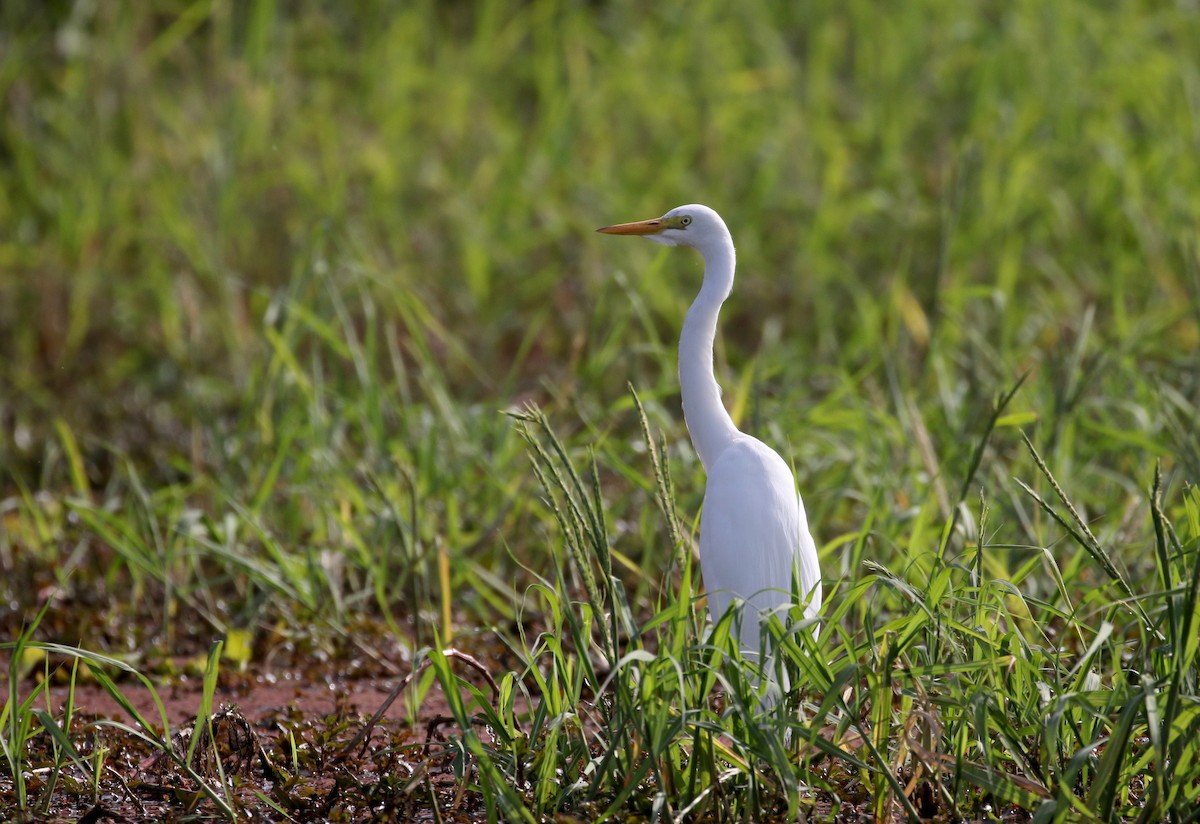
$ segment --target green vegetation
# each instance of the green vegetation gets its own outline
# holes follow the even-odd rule
[[[179,788],[168,814],[350,820],[429,814],[514,820],[757,820],[849,814],[948,820],[1200,820],[1200,156],[1200,15],[1186,2],[839,3],[273,2],[64,3],[10,0],[0,5],[0,627],[8,674],[0,726],[0,811],[41,819],[118,798],[143,752],[164,752]],[[707,629],[690,552],[704,482],[680,416],[673,343],[699,279],[698,257],[593,235],[593,228],[697,201],[720,210],[739,244],[740,280],[725,311],[716,362],[734,418],[793,461],[822,555],[827,600],[819,639],[778,631],[796,690],[779,715],[755,718],[754,682],[729,646],[729,624]],[[261,738],[262,769],[226,774],[215,735],[215,689],[239,670],[340,668],[353,659],[412,680],[409,715],[443,691],[453,720],[430,749],[424,723],[372,744],[375,773],[332,758],[364,722]],[[172,684],[188,666],[204,675],[190,738],[124,700],[141,683]],[[115,697],[122,717],[91,719],[72,704],[84,681]],[[311,777],[333,779],[342,795],[306,796],[292,790]]]

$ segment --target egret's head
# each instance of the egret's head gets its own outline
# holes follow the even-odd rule
[[[650,240],[670,246],[683,245],[703,249],[716,242],[728,242],[729,232],[721,217],[709,207],[697,204],[691,204],[674,208],[659,218],[604,227],[596,231],[607,234],[643,236]]]

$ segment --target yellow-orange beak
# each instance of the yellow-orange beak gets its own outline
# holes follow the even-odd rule
[[[665,222],[660,218],[620,224],[599,228],[596,232],[617,235],[636,235],[641,236],[657,234],[667,228]]]

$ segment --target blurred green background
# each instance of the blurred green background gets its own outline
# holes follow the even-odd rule
[[[574,449],[598,450],[619,548],[655,592],[665,553],[626,383],[634,383],[668,442],[684,513],[695,515],[702,484],[679,414],[673,348],[683,312],[699,284],[699,259],[594,235],[595,227],[701,201],[723,213],[739,245],[740,279],[724,315],[717,367],[736,418],[795,462],[830,580],[859,573],[863,547],[841,538],[873,523],[872,557],[919,564],[926,511],[951,511],[994,398],[1030,371],[969,489],[993,501],[1000,544],[1048,546],[1056,537],[1011,482],[1037,476],[1014,431],[1025,428],[1113,546],[1136,549],[1147,536],[1143,494],[1160,459],[1170,488],[1200,475],[1195,422],[1199,400],[1200,16],[1191,2],[791,3],[408,2],[6,2],[0,5],[0,482],[6,503],[2,557],[11,631],[45,585],[134,587],[161,625],[248,623],[296,605],[344,622],[364,600],[408,616],[412,636],[454,591],[456,608],[482,624],[508,614],[526,563],[537,564],[553,544],[519,441],[501,410],[539,401]],[[439,582],[436,554],[452,562]]]

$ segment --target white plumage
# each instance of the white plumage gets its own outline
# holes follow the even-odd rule
[[[601,228],[607,234],[639,235],[663,244],[692,246],[702,254],[705,264],[703,284],[685,319],[679,347],[679,373],[685,418],[694,446],[706,470],[707,480],[699,536],[701,569],[714,624],[737,599],[749,605],[741,617],[741,645],[747,652],[756,653],[763,648],[759,620],[792,602],[793,573],[797,572],[807,616],[816,617],[821,605],[821,584],[817,553],[790,467],[776,452],[762,442],[739,431],[723,406],[713,370],[713,347],[720,308],[733,287],[736,254],[729,231],[718,214],[706,206],[692,204],[673,209],[661,218]]]

